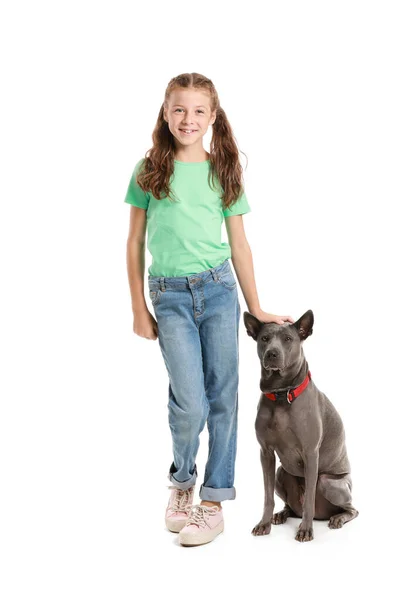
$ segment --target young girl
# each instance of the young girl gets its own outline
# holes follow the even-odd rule
[[[251,251],[244,232],[242,215],[251,211],[242,183],[242,171],[233,132],[211,80],[197,73],[178,75],[169,82],[153,134],[153,146],[135,166],[125,199],[131,205],[129,234],[127,246],[127,264],[134,319],[133,330],[139,336],[153,340],[158,339],[169,378],[168,397],[169,422],[173,445],[173,460],[168,473],[171,492],[165,516],[167,528],[178,533],[181,545],[197,545],[211,542],[223,529],[222,501],[235,498],[234,477],[236,449],[238,400],[238,339],[240,311],[236,281],[229,262],[231,258],[249,311],[263,322],[294,322],[292,317],[265,313],[260,307],[255,284]],[[193,505],[193,494],[197,476],[196,459],[200,434],[207,422],[209,436],[209,452],[202,485],[199,491],[201,503]],[[147,246],[152,257],[147,279],[149,296],[157,319],[148,311],[144,296],[145,242],[146,226],[148,230]],[[203,147],[203,138],[210,124],[213,128],[209,155]],[[221,243],[221,227],[225,218],[229,243]]]

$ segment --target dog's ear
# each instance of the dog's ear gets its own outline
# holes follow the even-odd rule
[[[258,335],[261,328],[263,327],[264,323],[258,319],[253,315],[247,311],[244,311],[243,318],[244,323],[248,334],[250,336],[255,340],[257,340]]]
[[[312,310],[309,310],[303,314],[293,325],[298,331],[299,336],[302,341],[304,340],[313,333],[313,329],[314,317]]]

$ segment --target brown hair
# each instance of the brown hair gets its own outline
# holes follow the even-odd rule
[[[215,183],[215,176],[221,186],[223,209],[229,208],[241,195],[244,189],[243,185],[242,170],[239,160],[239,153],[232,129],[224,110],[220,106],[218,95],[212,81],[201,74],[193,72],[179,75],[171,79],[166,89],[164,101],[160,109],[155,127],[152,135],[153,145],[151,149],[146,152],[145,158],[136,179],[138,184],[145,191],[150,191],[155,198],[160,200],[162,191],[165,197],[170,198],[169,182],[174,170],[174,138],[163,115],[164,111],[167,107],[170,94],[175,88],[197,89],[208,93],[210,98],[210,108],[212,112],[216,109],[216,119],[212,126],[212,137],[210,145],[210,159],[209,182]]]

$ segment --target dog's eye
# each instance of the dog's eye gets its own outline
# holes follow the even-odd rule
[[[267,336],[264,336],[261,338],[263,342],[264,340],[265,342],[269,340],[269,337]]]
[[[288,336],[286,337],[286,341],[292,341],[292,338]]]

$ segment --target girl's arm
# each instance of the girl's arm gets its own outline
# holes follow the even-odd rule
[[[132,205],[130,211],[130,219],[129,232],[127,242],[127,251],[126,256],[128,277],[131,295],[132,308],[133,312],[140,312],[147,309],[144,293],[145,254],[146,234],[146,210],[136,207]]]
[[[286,321],[293,323],[294,319],[290,316],[281,316],[265,312],[261,309],[256,287],[253,264],[252,253],[244,231],[243,220],[242,214],[225,217],[225,223],[231,250],[231,257],[233,265],[235,271],[247,305],[249,312],[264,323],[269,322],[275,322],[282,325]]]

